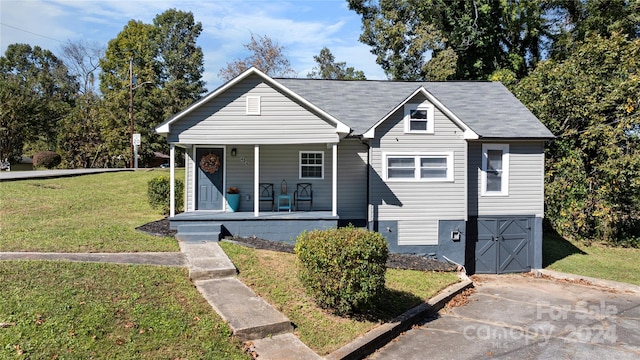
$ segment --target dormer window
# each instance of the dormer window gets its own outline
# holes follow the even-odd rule
[[[423,103],[421,104],[406,104],[404,108],[404,115],[405,133],[415,133],[434,134],[434,106],[429,103]]]

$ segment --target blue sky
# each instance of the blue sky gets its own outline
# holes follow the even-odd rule
[[[368,79],[386,79],[384,73],[375,62],[375,57],[369,52],[370,48],[357,40],[362,30],[360,18],[355,12],[348,10],[347,0],[317,0],[313,1],[293,0],[202,0],[198,1],[158,0],[104,0],[100,1],[88,0],[0,0],[0,51],[2,55],[11,43],[24,43],[41,46],[59,55],[61,46],[66,41],[84,40],[98,43],[106,47],[109,40],[115,38],[129,20],[134,19],[150,24],[155,16],[171,8],[192,12],[196,20],[202,23],[203,31],[198,41],[203,50],[205,71],[203,77],[210,91],[222,83],[216,73],[229,62],[247,55],[242,45],[249,42],[251,33],[259,35],[267,35],[284,47],[284,53],[300,77],[305,77],[314,65],[313,56],[318,54],[322,47],[328,47],[337,59],[365,72]]]

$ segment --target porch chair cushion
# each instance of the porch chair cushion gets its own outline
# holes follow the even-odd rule
[[[311,183],[298,183],[295,190],[294,195],[294,204],[295,210],[299,210],[299,206],[298,202],[303,201],[308,201],[310,204],[309,210],[312,211],[313,209],[313,192]]]
[[[273,189],[273,183],[260,183],[259,186],[259,201],[271,201],[271,209],[273,212],[275,201]]]

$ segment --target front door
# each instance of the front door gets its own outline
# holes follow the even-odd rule
[[[223,156],[223,148],[197,148],[196,153],[196,166],[197,170],[196,183],[196,196],[197,200],[196,205],[197,210],[223,210],[224,193],[223,174],[224,169]]]
[[[478,238],[476,246],[476,254],[475,259],[476,273],[491,273],[496,274],[514,272],[525,272],[531,270],[532,259],[531,244],[532,235],[531,218],[478,218]]]

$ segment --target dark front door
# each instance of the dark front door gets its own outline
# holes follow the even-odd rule
[[[476,244],[475,261],[475,273],[494,273],[525,272],[531,270],[532,258],[531,245],[532,237],[531,224],[533,220],[530,218],[478,218],[478,239]]]
[[[219,148],[197,148],[196,153],[196,166],[197,170],[196,183],[196,210],[222,210],[224,198],[223,175],[224,166],[223,161],[223,149]]]

